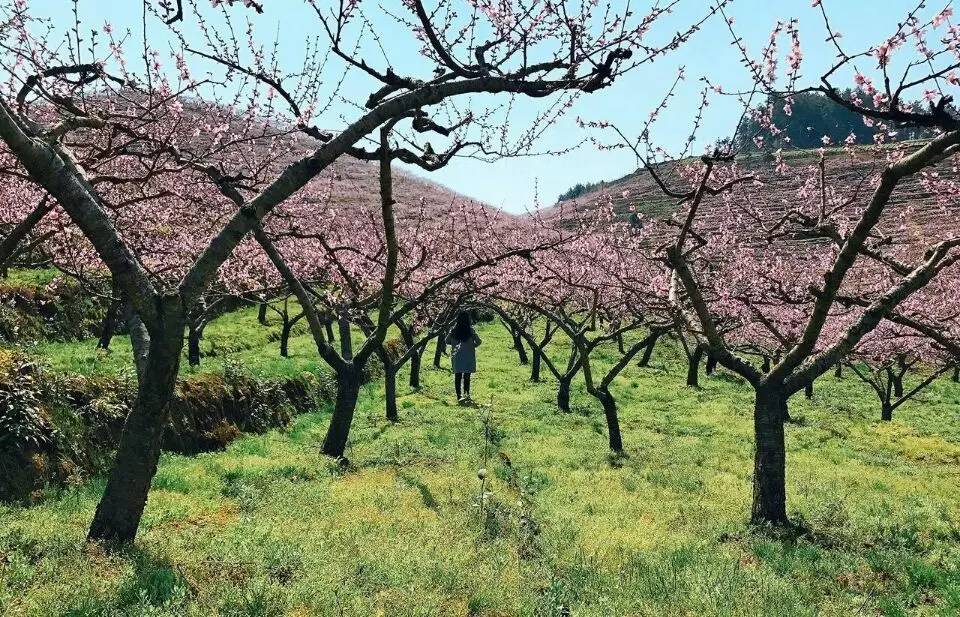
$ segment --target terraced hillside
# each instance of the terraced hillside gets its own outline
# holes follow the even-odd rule
[[[760,184],[743,185],[734,195],[735,205],[757,210],[765,221],[775,221],[789,209],[803,209],[819,205],[819,190],[814,183],[821,150],[795,150],[783,155],[783,166],[778,170],[775,157],[771,155],[752,155],[738,158],[736,164],[740,173],[752,175]],[[942,203],[935,194],[938,183],[955,183],[960,181],[960,171],[956,166],[942,164],[932,171],[907,178],[896,189],[879,228],[882,231],[902,222],[919,234],[925,230],[955,222],[960,214],[960,203]],[[575,198],[559,202],[551,208],[550,214],[565,217],[611,204],[616,214],[627,217],[633,208],[642,216],[665,220],[677,211],[677,200],[664,194],[646,170],[638,170]],[[824,150],[826,186],[841,200],[852,199],[851,209],[866,203],[874,182],[889,158],[897,152],[891,147],[859,147],[852,149],[836,148]],[[706,199],[697,226],[704,231],[714,228],[731,212],[720,196]],[[697,162],[691,158],[661,166],[660,173],[672,188],[689,188],[679,177],[679,166]],[[908,152],[920,147],[922,141],[902,144]]]

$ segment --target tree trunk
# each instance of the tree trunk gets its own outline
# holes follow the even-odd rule
[[[397,369],[393,363],[387,363],[384,368],[384,388],[386,412],[386,416],[387,420],[394,422],[398,421],[396,378]]]
[[[423,345],[417,345],[409,360],[410,369],[409,380],[409,386],[413,389],[419,389],[421,385],[420,373],[421,371],[422,355],[425,348],[425,344]]]
[[[161,323],[151,329],[146,369],[140,379],[136,401],[126,420],[104,493],[97,507],[88,535],[89,540],[117,544],[133,542],[146,504],[152,479],[156,472],[163,430],[167,420],[169,403],[173,395],[184,337],[185,318],[176,298],[161,308]]]
[[[332,345],[335,341],[335,336],[334,331],[332,326],[332,322],[328,321],[324,324],[324,328],[326,333],[327,342]]]
[[[441,330],[437,338],[433,362],[434,367],[438,369],[441,368],[442,357],[446,349],[446,345],[445,341],[446,337],[446,330]]]
[[[525,365],[529,364],[529,359],[525,347],[521,338],[515,329],[511,328],[511,333],[513,340],[513,344],[514,348],[517,352],[519,361],[521,365]]]
[[[960,365],[959,363],[956,367],[955,365],[952,376],[952,381],[956,383],[956,382],[960,382]]]
[[[703,353],[703,348],[698,344],[694,349],[689,359],[686,385],[690,387],[699,387],[699,367]]]
[[[623,445],[615,400],[608,390],[603,389],[598,391],[596,396],[603,406],[606,421],[608,429],[609,445],[612,452],[619,453],[623,453]]]
[[[96,348],[108,350],[116,329],[117,318],[120,312],[121,304],[120,300],[111,301],[105,313],[102,323],[100,337]]]
[[[843,367],[842,363],[837,363],[835,370],[834,376],[838,379],[842,379],[843,377],[843,373],[842,369]]]
[[[200,366],[201,357],[200,340],[201,342],[203,328],[193,323],[188,323],[188,361],[190,367]]]
[[[341,355],[345,360],[352,360],[353,356],[352,338],[349,319],[344,316],[338,317],[338,327],[340,339]]]
[[[617,338],[618,351],[621,355],[625,353],[625,347],[624,338],[622,332],[616,336]]]
[[[716,367],[718,363],[716,357],[708,352],[706,361],[705,366],[705,375],[712,375],[715,373]]]
[[[804,394],[806,398],[811,399],[813,398],[814,392],[814,387],[812,382],[804,387]]]
[[[560,410],[564,412],[570,412],[570,390],[572,377],[560,377],[559,382],[557,400],[557,405]]]
[[[293,320],[289,319],[284,313],[280,336],[280,350],[279,352],[281,357],[289,357],[289,339],[294,324]]]
[[[344,454],[358,398],[361,381],[362,367],[358,367],[350,363],[337,374],[337,392],[334,410],[326,436],[322,446],[322,452],[329,456],[341,458]]]
[[[129,331],[134,363],[138,378],[138,382],[142,380],[147,368],[151,337],[139,315],[133,309],[131,305],[127,302],[126,306],[127,314],[126,319]],[[182,332],[181,337],[182,342]]]
[[[771,360],[768,356],[764,356],[763,359],[761,370],[764,374],[769,373],[771,369]]]
[[[644,349],[643,353],[639,362],[638,363],[638,367],[647,367],[650,361],[655,347],[659,337],[653,337]]]
[[[893,410],[892,405],[889,401],[882,401],[881,406],[881,420],[886,422],[892,421]]]
[[[751,520],[752,524],[762,524],[785,525],[790,523],[786,511],[785,464],[786,460],[784,426],[787,409],[786,397],[776,388],[769,386],[756,390],[754,419],[755,441],[755,451],[753,489],[753,500]]]
[[[258,308],[258,322],[262,325],[267,325],[267,312],[268,306],[266,302],[260,302]]]
[[[532,350],[531,372],[530,381],[535,382],[540,382],[541,376],[542,353],[540,349],[534,348]]]
[[[51,211],[55,202],[51,199],[45,197],[37,206],[12,229],[0,242],[0,269],[5,279],[8,274],[8,269],[12,262],[18,255],[18,251],[21,243],[36,227],[46,214]]]

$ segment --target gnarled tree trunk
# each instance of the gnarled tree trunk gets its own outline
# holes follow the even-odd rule
[[[638,363],[638,367],[647,367],[650,361],[655,347],[658,340],[659,340],[659,336],[651,338],[651,339],[644,349],[643,353]]]
[[[434,368],[440,369],[441,365],[442,357],[446,351],[446,330],[441,330],[437,338],[433,361]]]
[[[145,369],[141,374],[136,401],[126,420],[104,494],[98,505],[88,535],[88,539],[115,544],[134,541],[147,500],[148,492],[159,461],[161,438],[168,415],[169,402],[174,390],[184,338],[185,316],[179,304],[179,299],[167,298],[162,302],[158,324],[151,324],[149,348]]]
[[[422,355],[425,348],[425,344],[421,345],[416,345],[415,349],[411,355],[409,362],[410,366],[409,373],[409,386],[413,389],[419,389],[421,386],[421,374]]]
[[[397,396],[396,376],[397,372],[396,368],[391,362],[385,366],[384,373],[384,382],[385,402],[386,416],[387,420],[394,422],[398,421]]]
[[[600,402],[603,408],[608,431],[608,440],[611,451],[618,453],[623,452],[623,444],[615,399],[607,389],[598,389],[595,396]]]
[[[337,393],[332,418],[322,448],[324,454],[334,457],[340,457],[344,454],[354,413],[356,408],[361,383],[362,367],[358,367],[350,362],[337,373]]]
[[[515,328],[510,327],[510,330],[513,341],[513,348],[517,351],[519,363],[525,365],[529,364],[529,358],[522,340],[521,337]]]
[[[531,372],[530,381],[535,382],[540,382],[541,378],[542,354],[543,352],[538,348],[533,348],[532,351]]]
[[[718,361],[714,355],[707,352],[707,356],[705,366],[705,375],[714,375]]]
[[[200,342],[202,338],[204,326],[193,322],[188,323],[188,360],[189,366],[199,366],[201,359],[201,355]]]
[[[572,374],[571,376],[562,376],[558,381],[557,407],[564,412],[570,412],[570,390],[572,378]]]
[[[703,346],[696,344],[689,358],[687,377],[686,381],[686,385],[690,387],[699,387],[699,367],[704,351]]]
[[[117,321],[120,314],[122,301],[117,299],[111,301],[106,310],[101,326],[99,339],[97,344],[97,348],[107,350],[109,347],[116,330]]]
[[[757,524],[785,525],[790,523],[786,512],[786,485],[785,468],[786,458],[784,425],[787,414],[787,401],[782,389],[775,386],[766,385],[756,389],[754,419],[755,451],[753,487],[753,500],[751,522]]]
[[[881,402],[881,421],[892,421],[893,407],[890,401],[886,400]]]

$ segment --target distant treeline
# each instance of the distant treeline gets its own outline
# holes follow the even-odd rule
[[[789,103],[784,98],[771,96],[764,107],[771,106],[773,123],[780,132],[775,135],[768,129],[762,128],[760,123],[752,117],[747,117],[735,138],[736,149],[740,152],[772,151],[787,147],[802,149],[818,148],[826,145],[823,138],[828,136],[830,145],[841,145],[852,134],[859,145],[873,143],[876,128],[867,125],[862,115],[849,110],[817,92],[808,92],[792,96]],[[887,134],[887,141],[899,141],[932,137],[932,132],[927,129],[892,127],[892,134]],[[872,97],[862,92],[855,92],[849,89],[842,93],[847,101],[857,95],[863,106],[869,109],[875,109]],[[924,107],[922,102],[907,103],[908,108],[917,109]]]
[[[594,189],[603,187],[609,184],[605,181],[595,182],[579,183],[570,188],[566,191],[559,195],[557,201],[562,201],[576,198]]]

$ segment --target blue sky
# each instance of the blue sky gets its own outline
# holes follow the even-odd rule
[[[647,116],[670,86],[680,66],[685,66],[688,78],[655,132],[656,141],[674,150],[686,139],[698,98],[698,77],[704,75],[728,89],[747,84],[747,78],[723,20],[715,19],[700,31],[684,48],[626,75],[608,89],[581,98],[573,110],[537,141],[537,151],[561,151],[592,135],[589,130],[579,128],[574,119],[613,121],[630,135],[639,131]],[[588,144],[566,154],[506,159],[491,163],[461,158],[428,177],[467,195],[514,212],[539,204],[552,205],[557,195],[575,183],[619,178],[637,167],[633,156],[623,151],[600,151]],[[728,12],[752,53],[757,54],[778,19],[799,18],[804,54],[804,81],[813,83],[833,58],[818,11],[809,0],[735,0]],[[844,36],[843,41],[849,50],[860,50],[890,34],[916,2],[912,0],[824,0],[830,11],[832,23]],[[316,18],[306,11],[301,0],[264,0],[265,15],[251,15],[258,39],[269,42],[278,37],[283,66],[293,71],[302,64],[304,40],[319,33]],[[363,1],[394,64],[427,77],[431,67],[420,57],[409,33],[381,15],[378,7],[402,13],[400,0]],[[118,32],[130,27],[133,37],[141,37],[140,2],[133,0],[79,0],[84,32],[101,26],[108,20]],[[715,96],[707,111],[699,145],[731,133],[738,113],[734,101]],[[682,26],[695,20],[711,4],[710,0],[681,0],[678,9],[660,31],[653,29],[652,38],[667,37]],[[58,26],[67,27],[74,21],[69,0],[31,0],[30,5],[39,13],[52,17]],[[315,123],[334,129],[359,113],[350,103],[340,101]],[[346,97],[362,103],[371,89],[371,82],[358,75],[349,75],[343,89]],[[523,99],[517,101],[511,125],[522,129],[523,117],[536,113],[545,101]],[[475,106],[505,103],[505,99],[482,97],[473,101]],[[162,28],[152,24],[150,38],[156,43],[162,40]],[[651,2],[634,0],[631,5],[639,15]],[[187,31],[188,41],[201,43],[196,29]],[[939,3],[930,3],[930,12],[943,8]],[[374,43],[367,38],[364,49],[370,51]],[[339,73],[332,70],[327,80],[335,80]],[[783,39],[780,47],[784,54],[789,43]],[[169,46],[156,45],[169,55]],[[210,2],[199,0],[206,11]],[[377,52],[368,55],[376,61]]]

